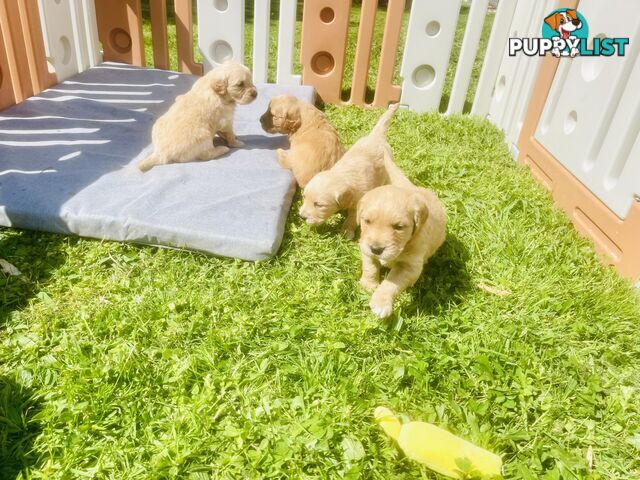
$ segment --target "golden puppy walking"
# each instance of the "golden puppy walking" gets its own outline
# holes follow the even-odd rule
[[[270,102],[267,111],[261,116],[260,121],[263,129],[269,133],[280,133],[289,135],[290,150],[277,149],[278,161],[282,167],[291,170],[298,184],[302,189],[318,173],[332,167],[344,155],[344,149],[335,128],[331,125],[325,114],[313,105],[290,95],[282,95],[273,98]]]
[[[154,147],[154,152],[137,166],[142,172],[147,171],[157,165],[213,159],[227,152],[229,148],[225,146],[214,146],[213,137],[218,134],[224,139],[229,147],[242,147],[243,143],[238,141],[233,130],[233,119],[236,104],[248,104],[257,98],[257,91],[252,81],[249,69],[238,62],[230,61],[212,70],[195,82],[191,90],[185,94],[177,97],[175,102],[166,113],[157,120],[152,129],[152,140]]]
[[[415,283],[421,274],[424,265],[443,243],[446,236],[446,212],[441,202],[433,191],[418,187],[405,188],[394,185],[387,185],[373,189],[363,196],[358,207],[358,222],[361,228],[360,246],[362,263],[362,273],[360,284],[366,289],[373,292],[370,303],[371,311],[380,318],[385,318],[392,314],[394,301],[401,292]],[[391,268],[386,278],[380,283],[381,267]]]
[[[346,217],[343,227],[344,235],[350,239],[355,237],[357,205],[361,197],[370,190],[381,185],[397,182],[409,182],[399,168],[395,165],[391,149],[386,139],[387,129],[399,104],[394,104],[382,115],[369,135],[358,140],[330,170],[321,172],[311,179],[304,190],[304,200],[299,214],[309,225],[319,225],[339,211],[346,211]]]

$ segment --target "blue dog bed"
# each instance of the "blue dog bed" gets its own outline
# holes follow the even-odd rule
[[[113,63],[104,63],[69,79],[44,92],[0,113],[0,225],[104,239],[191,249],[223,256],[252,260],[264,259],[276,253],[281,243],[286,218],[295,189],[295,182],[290,172],[278,167],[275,149],[287,146],[286,137],[268,135],[260,127],[259,116],[264,112],[271,97],[287,93],[313,103],[315,95],[311,86],[260,85],[258,100],[236,109],[235,128],[238,137],[247,145],[213,161],[159,166],[143,174],[135,166],[150,150],[150,131],[155,119],[167,110],[176,96],[189,90],[196,77],[155,69],[146,69]]]

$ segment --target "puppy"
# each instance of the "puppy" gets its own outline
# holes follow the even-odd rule
[[[299,213],[308,225],[319,225],[339,211],[346,211],[346,217],[343,227],[343,234],[350,239],[354,238],[357,225],[357,204],[361,197],[370,190],[376,187],[390,183],[393,177],[399,179],[404,176],[394,162],[391,149],[386,140],[387,128],[399,104],[394,104],[382,115],[369,135],[358,140],[331,169],[319,173],[311,179],[304,189],[304,201]]]
[[[248,104],[257,98],[257,90],[252,82],[250,70],[238,62],[229,61],[211,71],[197,81],[189,92],[176,98],[175,102],[166,113],[157,120],[152,129],[152,140],[154,147],[154,152],[137,166],[142,172],[147,171],[157,165],[213,159],[227,152],[229,148],[222,146],[214,146],[213,137],[218,133],[226,142],[229,147],[242,147],[243,143],[237,140],[233,130],[233,118],[236,104]]]
[[[261,116],[260,121],[263,129],[269,133],[279,133],[288,135],[290,144],[290,150],[277,149],[278,161],[282,167],[291,170],[298,184],[302,189],[319,172],[330,168],[344,155],[344,149],[334,128],[329,122],[325,114],[309,103],[302,101],[291,95],[282,95],[272,99],[265,113]]]
[[[360,201],[358,208],[358,222],[361,228],[361,235],[359,243],[362,261],[362,273],[360,284],[366,289],[373,292],[370,304],[371,311],[380,318],[385,318],[392,314],[394,300],[401,292],[415,283],[421,274],[423,266],[444,242],[446,235],[446,212],[441,202],[433,191],[418,187],[406,188],[393,185],[386,185],[374,189],[365,194]],[[387,278],[380,283],[380,272],[382,266],[390,268]]]

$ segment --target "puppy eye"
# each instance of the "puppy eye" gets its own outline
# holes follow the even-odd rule
[[[314,207],[319,208],[320,208],[324,206],[318,202],[314,202]]]
[[[405,228],[404,225],[400,224],[393,224],[392,227],[395,230],[400,231],[404,229]]]
[[[371,223],[370,219],[365,219],[363,220],[364,224],[369,225]]]
[[[560,24],[564,24],[565,22],[564,18],[562,18],[561,17]]]
[[[237,83],[237,86],[241,88],[244,87],[245,83],[243,81],[239,81],[241,82]]]

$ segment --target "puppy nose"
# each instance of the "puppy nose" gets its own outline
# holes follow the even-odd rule
[[[385,249],[385,247],[381,247],[373,246],[370,245],[370,249],[371,251],[374,255],[378,255],[382,254]]]
[[[576,26],[578,26],[580,24],[580,20],[578,19],[574,19],[573,21],[572,19],[572,24]]]
[[[299,215],[303,220],[306,220],[307,218],[307,216],[301,211],[300,210]]]
[[[253,99],[257,98],[258,93],[256,89],[252,90],[251,95]]]

